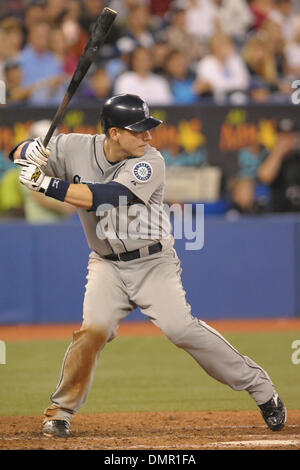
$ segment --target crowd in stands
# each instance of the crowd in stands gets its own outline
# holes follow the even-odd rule
[[[91,25],[106,5],[118,11],[118,16],[105,44],[73,100],[74,106],[82,103],[99,106],[110,94],[132,91],[142,95],[150,104],[188,104],[207,101],[238,103],[257,102],[271,102],[282,103],[290,101],[291,83],[296,79],[300,69],[300,9],[297,1],[288,0],[47,0],[2,0],[0,8],[0,78],[6,82],[7,105],[16,106],[21,105],[40,106],[57,105],[63,96],[79,57],[86,43]]]
[[[117,11],[118,16],[96,59],[72,100],[70,106],[100,106],[111,95],[127,92],[141,95],[150,105],[188,105],[198,103],[208,103],[242,105],[260,103],[291,104],[292,81],[298,79],[300,72],[300,0],[33,0],[0,0],[0,84],[4,82],[6,87],[6,106],[18,108],[26,106],[35,107],[56,106],[60,103],[88,39],[90,28],[106,5]],[[241,154],[246,152],[246,161],[255,162],[253,175],[237,175],[230,191],[232,202],[239,212],[252,213],[262,210],[255,198],[256,178],[270,187],[281,204],[279,211],[300,211],[300,143],[295,144],[295,129],[280,133],[274,151],[268,156],[261,147],[241,149]],[[70,207],[59,205],[19,188],[17,169],[0,151],[0,216],[25,217],[31,222],[61,220],[73,213]],[[285,171],[291,161],[293,165],[293,175],[299,175],[297,180],[285,177],[292,172]],[[291,187],[288,199],[284,195],[287,187]],[[45,130],[50,122],[41,122]]]

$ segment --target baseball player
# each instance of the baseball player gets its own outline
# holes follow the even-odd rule
[[[74,332],[72,341],[66,352],[58,385],[51,396],[51,405],[44,411],[43,432],[45,436],[70,436],[70,420],[85,401],[91,386],[99,354],[107,342],[115,337],[119,322],[138,306],[143,314],[147,317],[177,346],[188,352],[210,376],[235,390],[246,390],[257,404],[268,427],[273,431],[282,429],[286,420],[286,410],[276,391],[268,374],[251,359],[241,354],[213,328],[192,315],[182,284],[180,262],[174,249],[170,223],[166,234],[165,214],[162,209],[161,217],[149,217],[144,224],[139,238],[132,230],[126,237],[119,234],[119,227],[133,220],[128,212],[141,209],[149,215],[153,207],[163,205],[165,178],[165,166],[163,156],[151,145],[151,130],[162,122],[151,116],[147,104],[138,95],[125,94],[112,97],[104,103],[101,118],[103,135],[61,134],[51,139],[48,148],[44,148],[40,139],[22,142],[11,151],[10,157],[22,167],[20,182],[32,190],[41,192],[60,201],[65,201],[77,207],[90,249],[86,288],[83,306],[83,321],[80,329]],[[109,207],[105,216],[98,208]],[[103,218],[111,228],[105,232]],[[145,236],[147,232],[160,235]]]

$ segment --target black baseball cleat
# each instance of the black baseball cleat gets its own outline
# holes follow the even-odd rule
[[[69,424],[67,421],[63,420],[47,420],[43,425],[43,435],[49,437],[65,437],[65,438],[70,436]]]
[[[262,415],[268,427],[273,431],[280,431],[284,426],[286,421],[287,415],[286,409],[283,403],[276,392],[275,392],[272,398],[267,402],[259,406]]]

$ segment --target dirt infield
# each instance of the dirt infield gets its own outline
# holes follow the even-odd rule
[[[77,415],[72,422],[72,436],[68,439],[48,438],[41,435],[42,416],[20,416],[0,417],[0,449],[21,450],[27,449],[74,450],[189,450],[252,450],[256,449],[267,450],[300,450],[300,410],[289,410],[287,424],[282,431],[274,433],[266,427],[258,410],[253,411],[168,412],[81,414]],[[6,341],[15,341],[51,339],[70,339],[74,330],[80,328],[79,324],[67,325],[17,325],[0,327],[0,339]],[[240,320],[207,322],[220,332],[300,331],[300,319],[271,319],[269,320]],[[118,332],[119,336],[130,335],[134,336],[162,334],[151,322],[125,322],[120,325]]]
[[[74,331],[80,329],[80,324],[65,324],[43,325],[24,325],[0,325],[0,340],[7,341],[21,341],[32,340],[55,339],[70,339]],[[300,330],[300,318],[279,318],[274,319],[229,320],[206,321],[208,324],[220,332],[252,332],[275,331],[295,331]],[[124,322],[120,324],[118,331],[118,336],[143,336],[162,335],[161,331],[151,322],[144,322]]]
[[[43,449],[60,450],[64,449],[75,450],[196,450],[258,449],[275,450],[300,449],[300,411],[289,411],[287,424],[282,431],[274,433],[266,427],[258,411],[187,412],[166,412],[128,413],[79,414],[72,421],[72,436],[67,439],[42,437],[41,432],[41,417],[0,417],[0,449]]]

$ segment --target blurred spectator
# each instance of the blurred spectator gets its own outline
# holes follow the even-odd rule
[[[21,49],[23,40],[23,33],[21,27],[21,23],[15,18],[10,17],[0,22],[0,80],[4,80],[4,70],[5,64],[8,59],[17,59]]]
[[[8,169],[4,174],[0,181],[0,218],[24,218],[25,214],[24,211],[24,200],[21,191],[19,180],[18,180],[20,169],[15,166]]]
[[[274,148],[265,160],[263,161],[258,170],[258,177],[262,183],[270,185],[271,195],[271,203],[270,210],[273,212],[300,212],[300,131],[295,122],[288,117],[279,121],[278,126],[277,142]]]
[[[91,26],[96,20],[101,13],[105,5],[104,4],[103,0],[82,0],[81,4],[82,6],[82,10],[80,18],[80,24],[84,29],[87,32],[89,32]]]
[[[194,84],[195,76],[189,71],[188,66],[188,62],[185,56],[179,51],[173,50],[169,54],[166,58],[165,64],[165,68],[167,76],[173,97],[174,104],[191,104],[197,102],[197,95],[194,90]]]
[[[165,62],[168,55],[171,51],[169,44],[166,40],[158,40],[152,48],[151,50],[153,62],[153,72],[162,75],[164,75],[165,71],[164,69],[165,65],[166,62]]]
[[[300,75],[300,18],[298,16],[296,26],[295,24],[294,34],[290,42],[287,43],[284,50],[287,68],[286,72],[290,75],[297,77]]]
[[[20,19],[22,19],[24,8],[24,0],[1,0],[0,5],[0,18],[2,18],[6,16],[12,16],[17,17]]]
[[[79,23],[79,19],[81,14],[81,6],[78,0],[68,0],[66,6],[65,10],[61,18],[60,25],[63,31],[68,49],[68,51],[70,54],[75,56],[78,61],[85,47],[88,40],[88,32],[83,29]]]
[[[5,64],[4,71],[4,78],[6,85],[6,101],[7,105],[26,105],[28,101],[32,94],[37,92],[43,88],[48,88],[52,83],[52,79],[41,80],[31,85],[27,86],[22,86],[23,78],[22,69],[18,62],[12,60],[8,60]]]
[[[42,83],[35,84],[28,86],[22,86],[23,77],[22,76],[22,70],[18,62],[12,61],[7,61],[4,70],[4,77],[6,85],[6,103],[9,105],[13,104],[24,105],[32,94],[32,93],[38,89],[38,85],[42,87]]]
[[[14,165],[8,158],[6,158],[4,150],[0,150],[0,180],[6,171],[11,168],[15,166]]]
[[[78,23],[81,15],[81,4],[82,3],[77,0],[66,0],[66,2],[64,6],[64,11],[62,15],[61,14],[62,18],[66,18],[69,20],[77,21]]]
[[[155,16],[163,17],[168,11],[171,8],[173,0],[150,0],[150,10],[152,15],[157,15]]]
[[[110,80],[114,82],[119,75],[128,70],[129,66],[130,58],[131,53],[133,52],[134,48],[130,47],[127,50],[125,46],[125,48],[121,50],[118,56],[111,59],[107,61],[105,65],[105,69],[110,79]]]
[[[60,103],[65,91],[65,78],[61,64],[57,60],[52,52],[49,51],[49,41],[50,27],[45,21],[31,26],[29,30],[28,43],[20,55],[19,62],[22,68],[23,76],[23,81],[22,85],[25,87],[35,84],[43,80],[48,80],[48,84],[31,95],[28,101],[31,105],[56,105]]]
[[[53,54],[59,64],[61,65],[63,73],[72,76],[74,72],[78,62],[78,60],[75,54],[69,51],[69,48],[66,37],[63,30],[60,26],[56,26],[51,29],[50,33],[49,44],[49,49]]]
[[[130,34],[123,34],[118,40],[116,44],[116,49],[117,51],[115,56],[110,59],[106,61],[105,68],[108,75],[113,82],[115,81],[118,76],[129,69],[129,64],[131,55],[137,46],[136,42],[133,38],[128,35]]]
[[[0,27],[0,80],[4,80],[4,67],[6,59],[5,44],[5,36],[4,32],[3,32]]]
[[[7,0],[3,0],[0,4],[0,18],[3,18],[7,12],[8,11],[7,4]]]
[[[29,2],[25,8],[24,19],[24,24],[27,36],[28,32],[32,26],[32,25],[37,23],[47,21],[45,5],[46,7],[46,0],[38,0],[34,1]]]
[[[297,20],[297,16],[294,15],[293,10],[293,4],[292,0],[274,0],[274,6],[268,15],[268,19],[278,24],[280,28],[283,37],[286,42],[292,39],[294,32],[295,21]]]
[[[243,92],[247,91],[249,84],[249,74],[246,66],[243,60],[236,52],[230,38],[223,33],[219,33],[212,38],[210,42],[211,54],[203,58],[199,63],[197,69],[197,79],[195,83],[195,91],[201,96],[213,95],[216,101],[224,101],[226,97],[235,92]]]
[[[246,0],[221,0],[218,14],[219,22],[222,31],[229,36],[234,39],[237,44],[240,45],[245,41],[245,37],[250,28],[254,22],[254,18],[250,8]]]
[[[109,7],[118,12],[118,15],[115,21],[123,26],[126,22],[126,18],[127,18],[131,9],[139,5],[146,5],[148,8],[151,2],[148,0],[111,0],[109,3]],[[159,2],[162,0],[158,0]]]
[[[112,85],[110,78],[105,69],[101,68],[96,68],[89,78],[87,86],[83,94],[83,99],[85,104],[96,106],[101,106],[107,98],[111,95]]]
[[[9,17],[0,22],[0,28],[3,32],[4,50],[6,58],[13,59],[17,60],[23,46],[24,35],[21,21],[18,19],[13,17]]]
[[[282,77],[285,72],[285,56],[284,51],[285,43],[284,39],[282,35],[281,29],[279,24],[270,20],[266,20],[262,26],[261,31],[264,36],[265,40],[269,46],[270,50],[274,57],[276,64],[277,74]]]
[[[248,40],[243,48],[242,55],[248,68],[250,74],[254,81],[259,77],[261,81],[263,80],[270,88],[277,89],[277,72],[276,63],[270,47],[266,39],[263,35],[255,35]]]
[[[254,19],[253,24],[253,29],[255,30],[259,30],[263,24],[264,22],[268,17],[273,7],[273,0],[249,0],[249,6],[251,10]]]
[[[141,4],[135,6],[131,8],[127,18],[125,30],[117,42],[117,48],[122,52],[124,48],[132,50],[137,47],[142,47],[149,48],[154,45],[154,38],[149,26],[150,20],[150,15],[149,8],[145,5]]]
[[[0,79],[3,79],[4,65],[8,58],[20,61],[24,80],[20,88],[26,88],[41,80],[41,86],[32,92],[27,101],[28,105],[58,105],[66,87],[64,72],[69,76],[74,70],[88,39],[89,29],[106,5],[118,11],[118,16],[95,61],[96,66],[105,68],[110,80],[114,82],[120,74],[128,71],[130,54],[137,47],[151,48],[153,64],[152,72],[163,75],[166,55],[173,49],[180,51],[187,58],[188,70],[195,72],[204,66],[211,70],[212,56],[219,56],[223,53],[211,53],[209,46],[212,38],[224,34],[230,39],[235,47],[235,60],[223,60],[221,82],[220,91],[206,79],[196,81],[199,97],[216,96],[222,101],[222,97],[230,95],[230,100],[234,99],[236,104],[243,103],[243,94],[234,93],[228,83],[233,82],[241,71],[245,57],[251,77],[248,94],[255,101],[284,103],[289,100],[291,93],[291,83],[298,75],[300,58],[299,5],[291,0],[113,0],[109,2],[104,0],[2,0],[1,4],[2,20],[0,15]],[[51,27],[50,42],[45,51],[52,57],[48,62],[36,49],[35,57],[30,57],[31,63],[22,59],[32,46],[31,32],[38,23],[45,25],[46,21]],[[249,30],[261,33],[261,42],[249,39]],[[44,43],[44,33],[40,33],[40,43]],[[225,81],[230,91],[223,92]],[[12,75],[17,75],[16,70],[11,70]],[[38,62],[38,74],[34,68]],[[58,70],[54,70],[53,59]],[[211,82],[217,82],[212,75]]]
[[[129,69],[130,54],[138,47],[150,48],[155,45],[153,35],[149,28],[150,16],[149,9],[145,1],[135,0],[127,0],[126,4],[128,9],[128,14],[124,28],[124,29],[120,37],[116,43],[117,55],[118,56],[108,61],[106,68],[107,72],[112,80],[116,80],[117,76]]]
[[[47,0],[45,8],[46,12],[46,16],[48,23],[54,26],[59,24],[59,23],[64,12],[66,8],[67,2],[69,0]]]
[[[220,30],[219,17],[218,5],[218,1],[214,0],[184,0],[184,4],[186,8],[186,29],[187,33],[197,37],[206,42],[210,38],[214,35]]]
[[[137,47],[131,55],[130,71],[125,72],[117,78],[114,87],[114,94],[131,93],[136,94],[140,96],[151,105],[165,105],[172,104],[173,100],[171,92],[168,83],[166,79],[152,72],[152,65],[153,67],[151,52],[148,48]]]
[[[272,100],[272,93],[270,90],[270,88],[266,82],[258,77],[252,77],[251,80],[249,88],[249,94],[250,100],[256,103],[264,103],[271,102]]]
[[[282,36],[281,31],[279,24],[270,20],[264,22],[261,31],[264,35],[267,43],[274,58],[276,66],[277,78],[277,87],[279,92],[280,92],[283,98],[285,94],[287,100],[289,100],[291,92],[290,80],[286,73],[287,71],[285,52],[285,42]]]
[[[89,33],[92,25],[97,19],[106,5],[104,0],[82,0],[81,5],[81,14],[79,19],[79,23],[82,29],[87,33]],[[115,46],[118,39],[120,35],[118,23],[114,22],[106,38],[104,43],[100,49],[98,53],[98,57],[99,61],[108,59],[112,57],[115,51]],[[108,6],[110,6],[110,2],[108,2]]]
[[[15,165],[5,156],[5,152],[0,150],[0,218],[15,217],[24,216],[22,196],[20,194],[19,185],[14,184],[15,178],[10,176],[13,174],[10,172],[15,170]],[[1,34],[0,36],[0,46],[1,44]]]
[[[234,209],[241,213],[258,213],[265,212],[269,201],[269,195],[268,188],[260,184],[257,179],[257,173],[259,167],[267,155],[266,149],[262,146],[256,143],[239,150],[237,156],[238,170],[235,178],[230,183],[231,198]]]
[[[200,38],[194,36],[187,32],[186,23],[186,10],[180,7],[172,9],[170,13],[170,22],[166,29],[165,37],[171,49],[175,49],[181,51],[188,59],[191,62],[198,60],[204,56],[206,49],[203,44]]]

